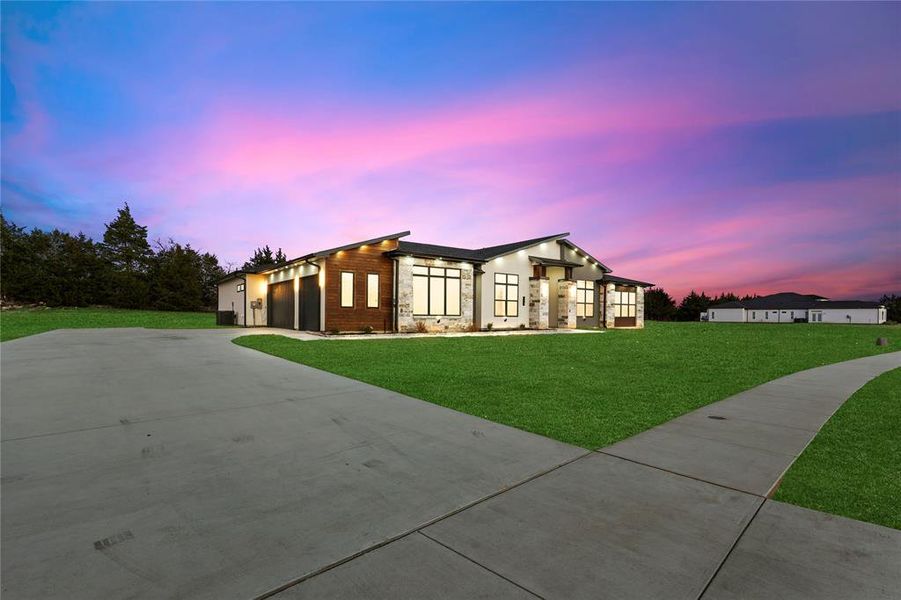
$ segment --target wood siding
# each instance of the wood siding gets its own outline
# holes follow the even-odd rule
[[[394,261],[384,256],[383,253],[397,248],[397,240],[387,240],[382,243],[341,251],[326,258],[325,305],[325,331],[359,331],[367,325],[378,331],[390,330],[392,326],[393,306],[392,307]],[[354,272],[354,307],[340,307],[341,272]],[[377,273],[379,277],[379,308],[366,308],[367,284],[368,273]]]

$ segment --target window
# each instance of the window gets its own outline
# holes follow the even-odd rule
[[[245,289],[245,283],[241,283],[237,284],[237,292],[243,292]]]
[[[494,277],[495,301],[495,308],[494,312],[497,317],[518,317],[518,275],[512,274],[496,273]]]
[[[594,295],[594,282],[585,280],[577,280],[576,295],[576,316],[588,318],[593,317]]]
[[[413,314],[419,316],[459,316],[461,312],[461,269],[413,265]]]
[[[354,272],[341,272],[340,287],[340,307],[354,307]]]
[[[636,317],[636,291],[622,291],[616,290],[614,293],[614,317]]]
[[[379,274],[375,273],[367,273],[367,299],[366,304],[367,308],[379,308]]]
[[[710,319],[713,320],[715,319],[715,313],[716,312],[712,311],[710,313]]]
[[[752,319],[756,320],[756,311],[752,311]]]

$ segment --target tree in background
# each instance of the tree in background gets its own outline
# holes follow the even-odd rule
[[[106,291],[111,304],[121,307],[136,308],[147,305],[149,288],[148,271],[153,252],[147,239],[147,227],[139,225],[132,216],[129,205],[125,203],[124,207],[117,210],[117,217],[106,225],[103,241],[100,245],[101,255],[110,267],[109,285]]]
[[[654,287],[645,291],[644,296],[644,301],[645,317],[650,320],[663,321],[671,321],[675,316],[677,308],[674,300],[664,289]]]
[[[901,322],[901,296],[897,296],[894,294],[885,294],[880,298],[879,303],[885,306],[887,310],[886,315],[887,320],[895,322]]]
[[[700,318],[700,313],[707,311],[711,303],[711,298],[704,293],[697,294],[693,289],[688,295],[684,297],[676,311],[676,320],[683,321],[698,321]]]
[[[0,294],[4,299],[32,303],[45,303],[52,306],[84,306],[94,304],[107,304],[120,307],[192,310],[215,307],[217,295],[217,283],[224,273],[215,255],[198,251],[170,240],[166,245],[158,243],[159,252],[155,254],[147,241],[147,228],[137,224],[127,203],[106,227],[103,243],[96,243],[84,234],[73,235],[57,230],[49,232],[34,229],[29,232],[0,216]]]
[[[249,260],[245,262],[242,268],[244,270],[249,270],[274,264],[286,262],[288,259],[280,247],[277,251],[274,256],[270,248],[267,244],[266,246],[255,250],[253,255]]]
[[[727,293],[723,292],[718,296],[711,298],[711,305],[727,302],[735,301],[739,301],[741,298],[737,295],[731,292]],[[749,299],[748,297],[743,299]]]

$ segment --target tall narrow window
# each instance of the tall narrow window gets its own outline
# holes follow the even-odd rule
[[[518,274],[512,274],[496,273],[494,282],[495,294],[495,316],[502,317],[518,317]]]
[[[354,307],[354,272],[341,272],[340,287],[340,307]]]
[[[585,280],[577,280],[576,295],[576,316],[589,318],[593,317],[594,295],[594,282]]]
[[[461,312],[461,270],[453,268],[432,267],[413,265],[413,312],[415,316],[459,316]]]
[[[367,273],[367,308],[379,308],[379,274],[375,273]]]

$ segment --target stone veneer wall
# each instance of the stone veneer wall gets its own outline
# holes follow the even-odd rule
[[[434,259],[417,259],[401,258],[398,262],[397,278],[398,284],[398,298],[397,325],[400,332],[417,332],[417,322],[421,321],[425,323],[429,331],[466,331],[473,325],[474,276],[472,266],[467,263],[446,261]],[[461,269],[461,316],[413,316],[413,269],[413,265]]]
[[[531,277],[530,282],[529,309],[529,327],[533,329],[547,329],[549,326],[549,280],[545,277]]]
[[[605,319],[604,326],[607,328],[614,328],[614,295],[615,285],[612,283],[607,283],[604,289],[604,300],[605,312],[604,310]]]
[[[644,287],[636,287],[636,328],[644,328]]]
[[[576,298],[575,289],[576,283],[574,280],[560,279],[558,282],[558,298],[557,305],[558,309],[557,322],[557,328],[563,328],[572,329],[576,328]]]

